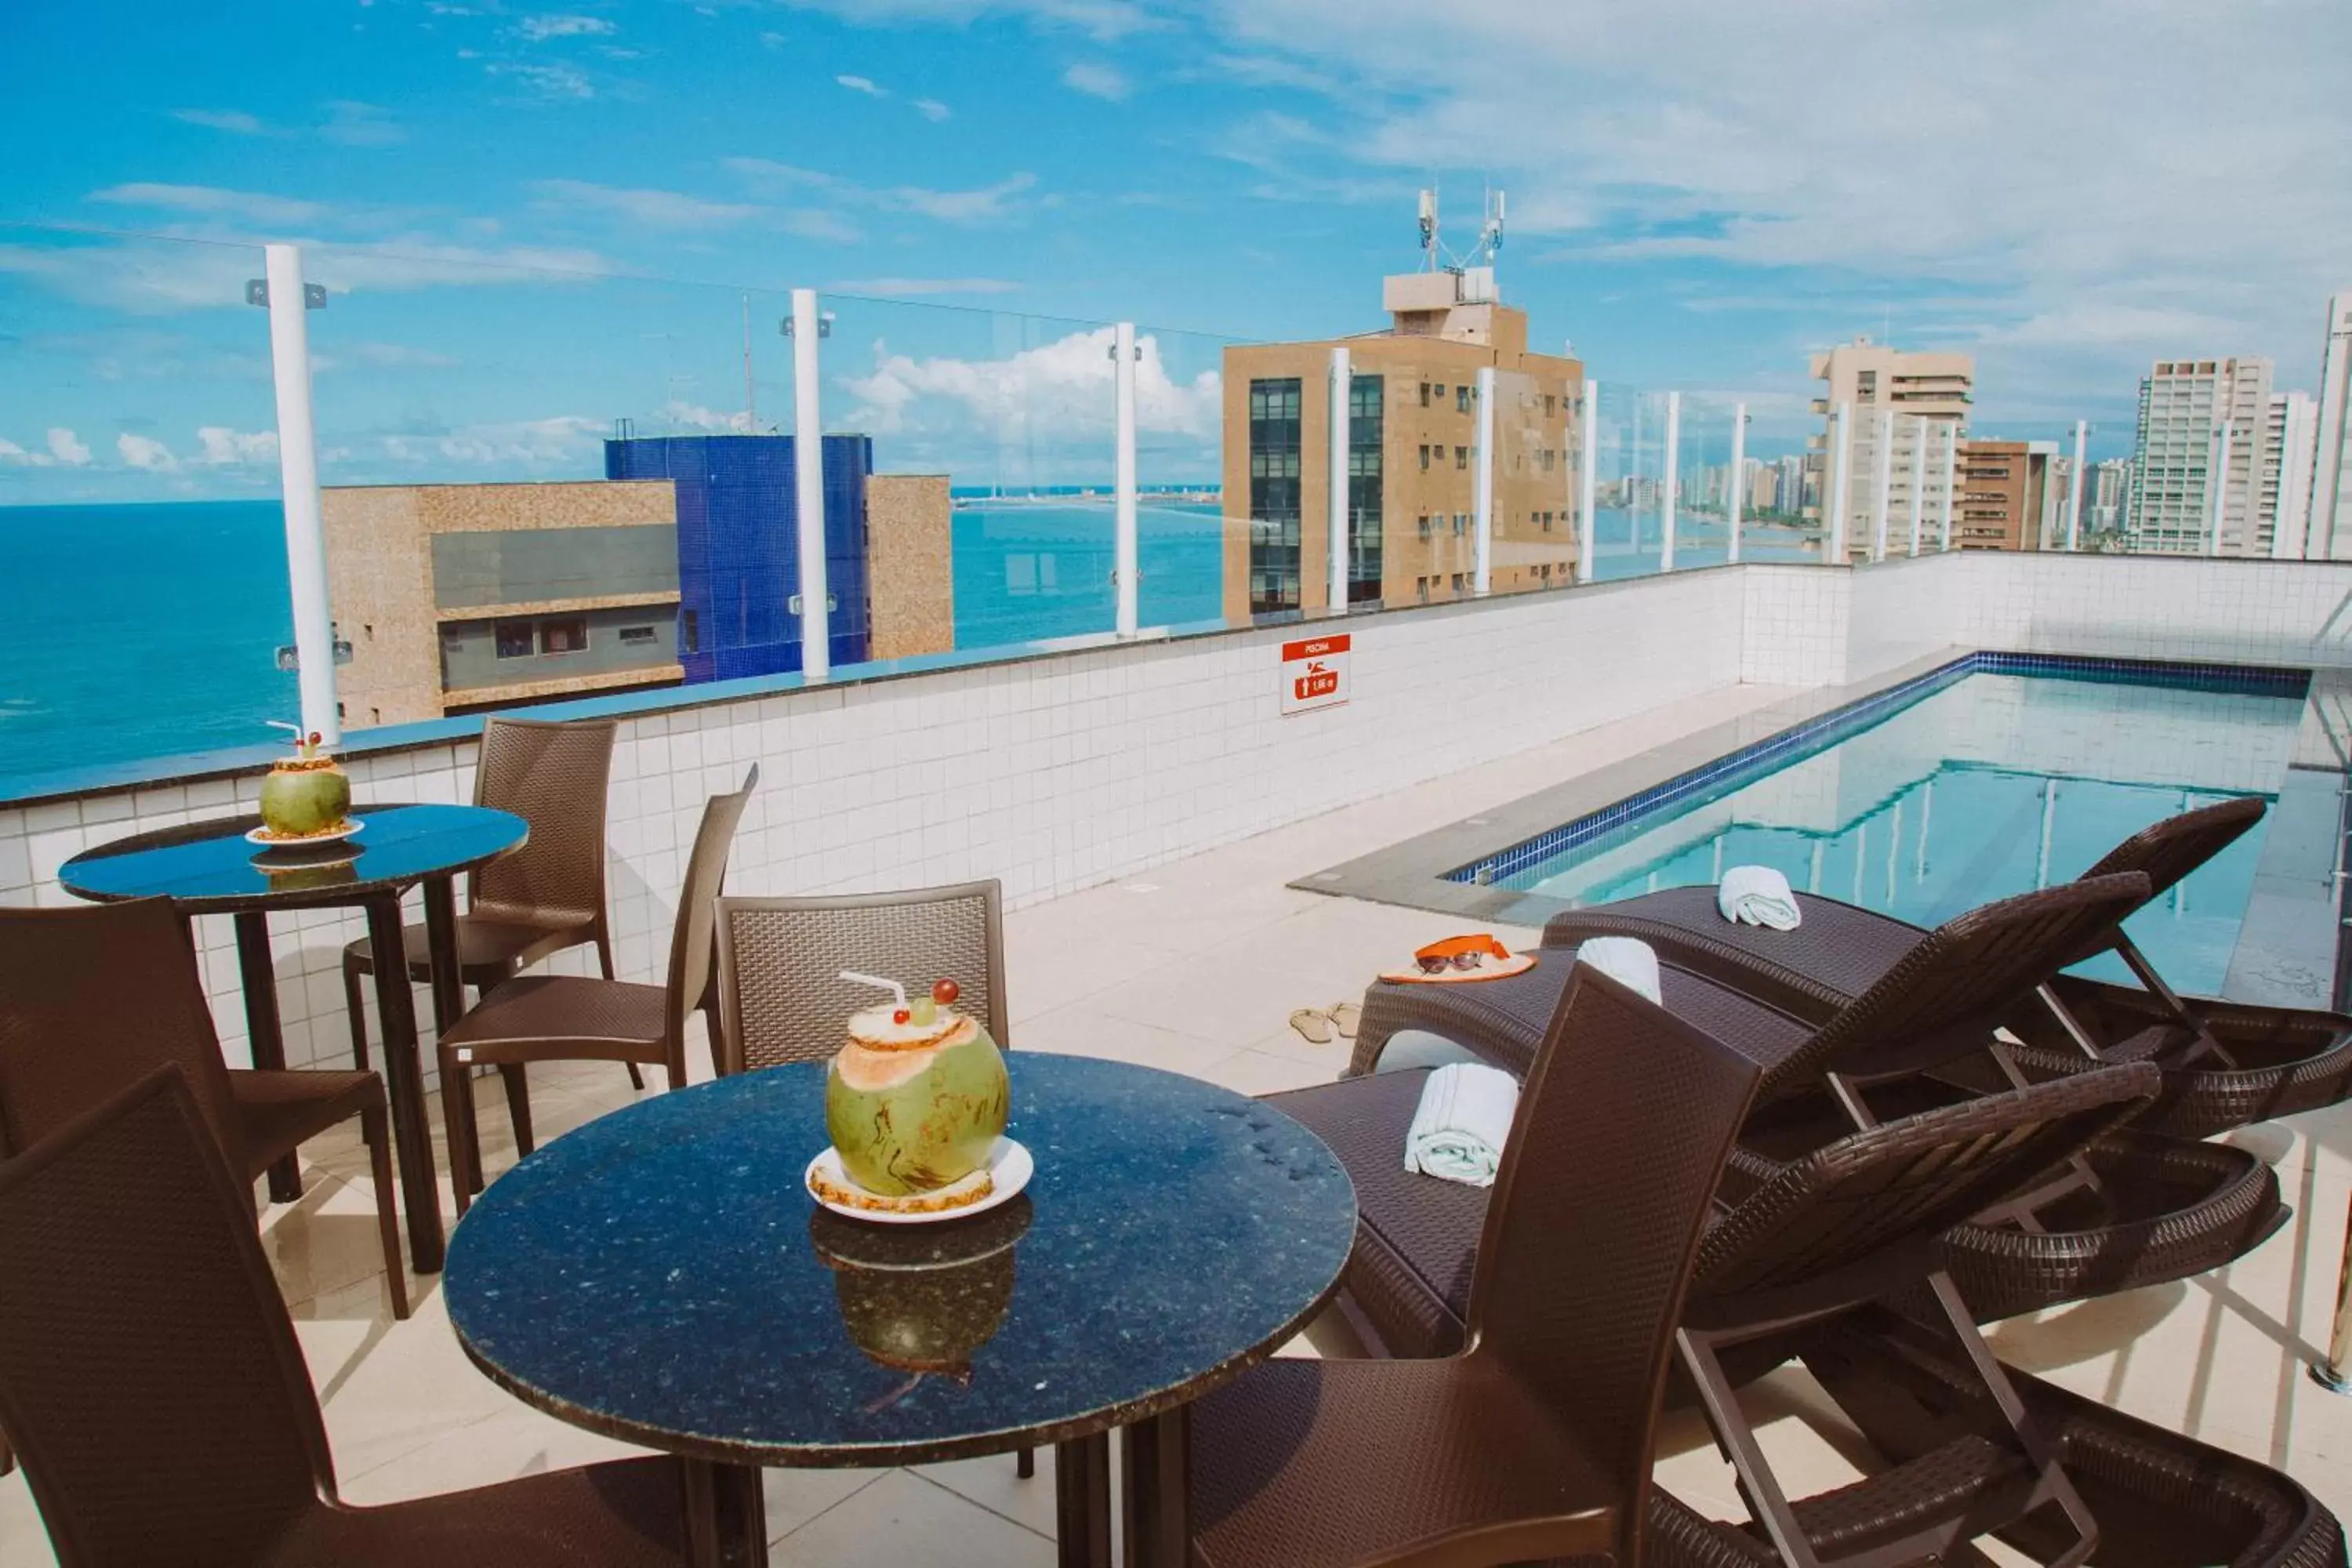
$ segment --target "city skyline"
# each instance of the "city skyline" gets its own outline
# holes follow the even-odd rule
[[[1057,420],[1076,449],[1100,445],[1092,321],[1130,317],[1153,328],[1143,403],[1148,480],[1212,473],[1219,333],[1259,341],[1337,336],[1368,327],[1361,279],[1412,265],[1412,192],[1436,180],[1452,234],[1465,238],[1487,181],[1513,195],[1501,287],[1607,381],[1748,401],[1763,451],[1808,433],[1806,355],[1856,335],[1977,356],[1981,434],[2048,437],[2088,418],[2095,458],[2128,453],[2137,380],[2156,357],[2263,354],[2286,388],[2317,384],[2314,317],[2352,265],[2352,115],[2323,64],[2352,47],[2352,18],[2319,3],[2269,6],[2218,37],[2189,5],[2074,7],[2001,44],[2014,68],[1947,84],[1937,62],[2000,32],[1995,23],[1934,15],[1818,29],[1690,3],[1629,18],[1596,7],[1487,5],[1445,19],[1383,4],[1327,15],[1325,0],[1147,9],[1111,0],[843,0],[797,6],[617,4],[540,12],[432,0],[357,0],[325,9],[280,2],[216,16],[125,5],[30,8],[0,114],[22,157],[0,220],[0,323],[14,350],[0,407],[0,501],[256,493],[273,483],[263,322],[237,303],[257,257],[203,242],[302,239],[331,300],[317,328],[324,462],[335,481],[577,476],[615,416],[727,429],[752,401],[768,425],[789,399],[787,359],[765,291],[802,283],[852,296],[828,347],[827,424],[871,427],[888,462],[947,466],[961,484],[1071,482],[1060,454],[1015,448]],[[1864,119],[1826,129],[1785,89],[1796,68],[1838,74]],[[22,72],[23,61],[85,57],[103,39],[110,69],[98,84]],[[2208,103],[2187,84],[2234,73],[2265,81],[2260,99]],[[30,226],[173,236],[161,247]],[[1941,106],[1941,132],[1892,110],[1915,100]],[[2087,76],[2066,63],[2098,38],[2108,68]],[[2168,118],[2133,124],[2122,110],[2162,100]]]

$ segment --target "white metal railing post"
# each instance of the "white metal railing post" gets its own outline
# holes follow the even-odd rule
[[[1134,323],[1123,321],[1116,325],[1113,348],[1116,418],[1115,490],[1115,549],[1116,633],[1122,637],[1134,637],[1139,626],[1139,558],[1137,482],[1136,346]]]
[[[1675,567],[1678,503],[1678,451],[1680,412],[1680,395],[1677,390],[1667,393],[1667,404],[1663,458],[1663,473],[1661,573],[1671,573]]]
[[[1941,514],[1940,552],[1948,552],[1952,548],[1952,530],[1957,482],[1957,457],[1958,421],[1948,422],[1944,469]]]
[[[2080,518],[2084,490],[2085,450],[2087,421],[2078,420],[2075,426],[2067,521],[2066,548],[2070,553],[2080,549]]]
[[[1745,431],[1748,419],[1747,404],[1735,404],[1731,452],[1730,493],[1728,500],[1728,563],[1738,563],[1741,558],[1740,547],[1747,482],[1745,468]]]
[[[1882,563],[1887,556],[1891,500],[1894,417],[1892,408],[1881,410],[1877,423],[1874,465],[1871,560]]]
[[[339,744],[342,734],[336,694],[332,622],[321,514],[306,311],[308,301],[299,246],[271,243],[265,247],[265,270],[275,390],[284,522],[303,731],[320,735],[326,745]]]
[[[822,328],[814,289],[793,289],[791,295],[793,328],[796,535],[798,561],[798,594],[803,678],[813,682],[830,677],[829,608],[825,548],[823,428],[820,408],[820,338]]]
[[[2222,554],[2222,531],[2226,519],[2227,489],[2231,462],[2231,449],[2233,443],[2233,421],[2224,420],[2219,429],[2218,453],[2210,468],[2212,475],[2212,497],[2210,508],[2211,521],[2207,554],[2217,557]]]
[[[1350,418],[1351,367],[1349,351],[1343,345],[1331,350],[1328,380],[1330,426],[1328,470],[1328,608],[1334,613],[1343,613],[1349,605],[1350,504],[1349,468],[1351,434]]]
[[[1476,462],[1475,497],[1474,592],[1481,596],[1490,592],[1494,489],[1495,367],[1481,366],[1476,375]]]
[[[1852,424],[1852,404],[1841,403],[1836,407],[1832,427],[1830,462],[1824,477],[1823,510],[1828,525],[1824,564],[1848,564],[1847,528],[1850,508]]]
[[[1578,510],[1580,531],[1578,581],[1592,582],[1597,565],[1597,520],[1596,513],[1600,383],[1588,377],[1582,387],[1582,427],[1580,447]]]
[[[1928,422],[1925,416],[1915,416],[1914,428],[1915,441],[1910,480],[1911,491],[1909,554],[1916,558],[1922,553],[1924,531],[1923,513],[1926,499],[1926,452],[1928,432]]]

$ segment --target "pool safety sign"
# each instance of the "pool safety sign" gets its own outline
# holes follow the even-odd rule
[[[1348,701],[1350,636],[1342,634],[1285,643],[1281,650],[1281,711],[1286,715],[1339,705]]]

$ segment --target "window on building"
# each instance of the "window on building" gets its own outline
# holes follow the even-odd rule
[[[1423,471],[1426,471],[1430,468],[1431,449],[1428,444],[1424,443],[1419,445],[1419,460],[1420,468]]]
[[[1421,405],[1427,407],[1431,401],[1431,384],[1423,381],[1419,385],[1419,397]]]
[[[1430,578],[1424,576],[1417,578],[1416,588],[1417,596],[1420,601],[1424,603],[1428,600]]]
[[[1249,588],[1253,614],[1297,609],[1300,603],[1300,377],[1253,379],[1249,390],[1250,509]]]
[[[656,640],[656,629],[649,626],[625,626],[619,629],[618,639],[624,646],[641,646],[653,644]]]
[[[532,623],[526,620],[496,622],[494,629],[497,658],[530,658],[536,652],[535,635]]]
[[[1458,412],[1467,413],[1470,409],[1473,389],[1470,384],[1464,384],[1456,386],[1456,406]]]
[[[1543,409],[1545,416],[1549,418],[1554,415],[1556,404],[1556,395],[1545,394],[1543,399]]]
[[[1468,465],[1469,447],[1457,445],[1454,448],[1455,466],[1457,470],[1465,470]]]
[[[1417,537],[1426,541],[1431,535],[1431,521],[1428,514],[1421,514],[1416,519]]]
[[[1384,378],[1378,375],[1356,374],[1351,377],[1349,391],[1349,442],[1348,458],[1349,552],[1348,599],[1351,604],[1377,602],[1381,596],[1383,532]]]
[[[542,621],[540,626],[541,652],[550,655],[584,651],[588,647],[588,631],[584,617],[565,617]]]
[[[1452,516],[1452,526],[1454,534],[1458,538],[1464,534],[1469,514],[1455,511]]]
[[[1464,590],[1465,584],[1465,577],[1464,574],[1458,572],[1452,574],[1451,582],[1452,591],[1457,594]]]
[[[1433,384],[1433,391],[1436,399],[1442,401],[1446,395],[1446,387],[1444,383]]]

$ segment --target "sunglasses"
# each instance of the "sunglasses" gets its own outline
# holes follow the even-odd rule
[[[1482,967],[1488,959],[1508,959],[1509,952],[1493,936],[1481,934],[1446,939],[1417,950],[1414,960],[1422,973],[1433,975],[1443,974],[1449,971],[1470,972]]]

